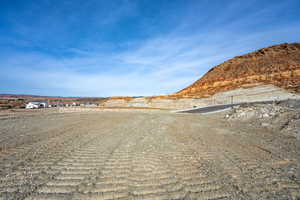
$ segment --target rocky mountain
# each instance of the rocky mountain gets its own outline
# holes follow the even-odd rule
[[[299,93],[300,91],[300,43],[293,43],[289,44],[286,43],[277,45],[261,49],[251,53],[233,58],[211,69],[201,78],[186,88],[173,95],[180,97],[207,97],[217,93],[232,90],[239,88],[249,88],[261,85],[274,85],[287,90],[290,92]]]

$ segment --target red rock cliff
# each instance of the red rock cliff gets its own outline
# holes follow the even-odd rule
[[[239,88],[244,87],[252,87],[258,85],[272,84],[288,90],[291,92],[300,92],[300,43],[294,43],[290,44],[281,44],[261,49],[255,52],[233,58],[211,69],[200,79],[188,87],[173,95],[178,96],[203,97],[213,95],[213,94]]]

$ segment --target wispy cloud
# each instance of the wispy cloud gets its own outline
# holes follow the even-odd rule
[[[20,38],[16,39],[11,35],[6,36],[12,41],[0,39],[0,44],[6,44],[3,52],[0,56],[0,66],[1,70],[0,77],[1,83],[0,92],[32,93],[46,95],[81,96],[143,95],[156,95],[176,92],[196,80],[213,66],[221,63],[227,59],[267,46],[278,43],[299,41],[300,24],[296,21],[282,21],[276,23],[276,19],[282,15],[282,8],[286,9],[295,1],[291,0],[284,3],[276,3],[272,6],[265,4],[261,7],[254,7],[253,3],[258,1],[253,1],[243,4],[238,1],[233,1],[213,16],[205,13],[202,15],[196,12],[194,7],[190,5],[170,31],[132,40],[126,39],[111,41],[114,36],[101,40],[94,40],[97,36],[106,38],[98,32],[105,31],[104,27],[122,26],[121,21],[130,16],[137,16],[142,19],[143,14],[137,2],[126,3],[114,10],[98,23],[93,22],[93,30],[100,29],[88,39],[83,33],[85,42],[74,45],[63,43],[56,49],[56,45],[43,45],[40,39],[46,35],[37,36],[37,41],[34,35],[28,39]],[[71,34],[66,29],[72,30],[72,23],[68,23],[67,28],[63,28],[64,36],[60,40]],[[79,15],[75,15],[68,21],[77,20]],[[103,15],[93,15],[92,19],[95,20]],[[28,49],[28,44],[37,47]],[[252,10],[246,14],[242,14],[248,9]],[[20,30],[19,26],[15,26],[15,31]],[[50,19],[57,22],[62,18],[56,19]],[[195,3],[195,7],[200,9],[199,5]],[[79,16],[87,16],[82,12]],[[202,17],[202,20],[192,20]],[[34,29],[29,28],[31,34]],[[83,5],[88,7],[94,4]],[[69,8],[74,8],[72,3]],[[87,11],[83,9],[78,12]]]

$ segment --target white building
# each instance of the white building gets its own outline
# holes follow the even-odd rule
[[[48,102],[46,101],[31,101],[33,102],[28,102],[25,107],[27,109],[31,109],[44,108],[48,107]]]

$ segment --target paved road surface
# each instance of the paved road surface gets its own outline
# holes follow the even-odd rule
[[[205,113],[209,113],[221,111],[225,110],[229,108],[231,108],[235,106],[242,105],[260,104],[269,104],[274,102],[272,101],[265,101],[261,102],[255,102],[241,103],[229,104],[217,105],[205,107],[190,109],[191,110],[178,111],[178,113],[198,113],[202,114]]]
[[[197,115],[183,115],[163,113],[111,112],[97,113],[47,114],[28,116],[23,116],[0,120],[0,143],[2,147],[0,157],[0,199],[24,199],[28,200],[39,199],[81,199],[88,200],[111,199],[204,199],[208,200],[227,199],[295,199],[300,198],[300,184],[299,145],[288,140],[286,144],[281,137],[279,142],[274,135],[265,131],[262,132],[234,127],[224,122]]]

